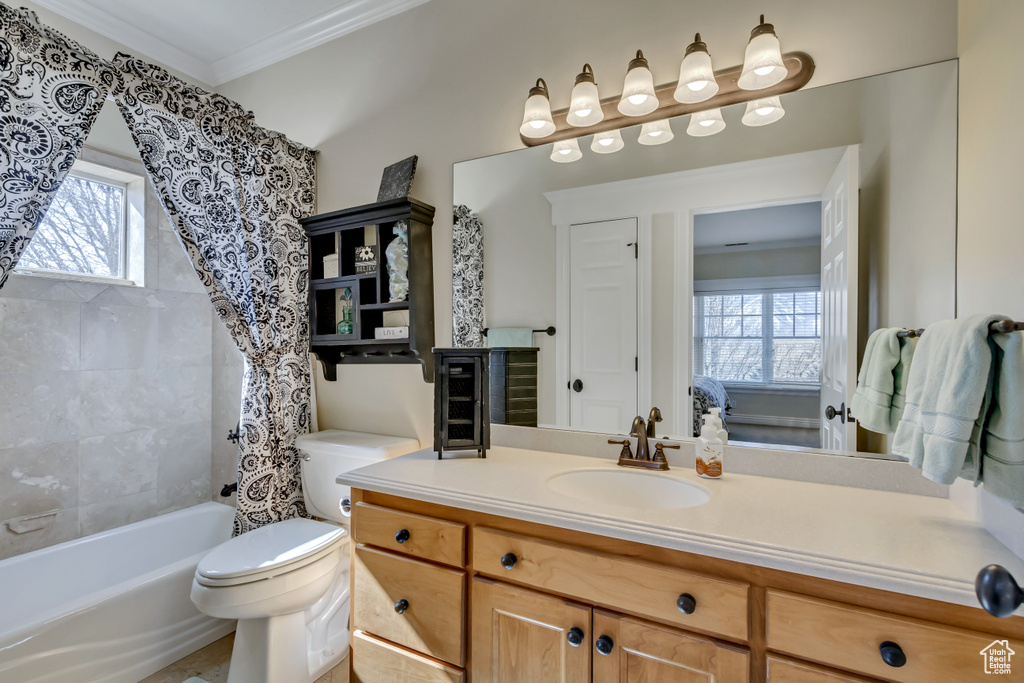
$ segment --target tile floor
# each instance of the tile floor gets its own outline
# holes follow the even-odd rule
[[[181,683],[191,677],[198,677],[209,683],[226,683],[234,636],[233,633],[189,655],[160,671],[144,679],[141,683]],[[348,683],[349,679],[348,671],[349,663],[347,658],[340,665],[320,678],[314,683]]]

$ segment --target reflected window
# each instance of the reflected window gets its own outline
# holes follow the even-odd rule
[[[820,290],[801,289],[790,291],[765,291],[717,293],[703,293],[694,297],[694,375],[712,377],[722,382],[758,384],[820,385],[822,307]]]

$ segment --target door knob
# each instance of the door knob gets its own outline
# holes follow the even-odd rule
[[[884,663],[891,667],[898,668],[903,666],[907,663],[907,658],[901,647],[897,643],[890,641],[884,641],[879,646],[880,655]]]
[[[578,393],[582,391],[583,387],[583,383],[580,379],[576,379],[571,385],[573,390]]]
[[[578,647],[582,644],[584,637],[584,632],[578,627],[572,627],[567,634],[567,642],[573,647]]]
[[[825,415],[827,419],[831,420],[838,416],[840,419],[841,423],[845,424],[847,417],[847,410],[844,401],[838,409],[831,405],[827,406],[825,410]]]
[[[614,646],[614,642],[612,638],[606,635],[602,635],[595,641],[595,647],[599,654],[604,655],[609,655],[612,651]]]
[[[989,565],[981,570],[976,579],[976,594],[983,608],[992,615],[1001,618],[1010,616],[1024,601],[1024,593],[1008,570],[998,565]]]

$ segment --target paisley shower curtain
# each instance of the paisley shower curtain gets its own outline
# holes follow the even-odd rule
[[[26,248],[58,189],[78,155],[107,95],[118,79],[116,71],[90,51],[38,21],[36,14],[26,9],[15,10],[0,2],[0,289]]]
[[[453,346],[459,348],[484,346],[483,285],[484,264],[483,255],[483,226],[478,215],[464,205],[454,206],[453,230]]]
[[[236,535],[269,523],[307,514],[303,500],[296,437],[309,431],[311,374],[307,306],[308,271],[306,237],[298,220],[313,213],[315,197],[315,152],[254,124],[251,114],[228,99],[187,84],[158,67],[119,53],[113,61],[125,84],[114,96],[179,238],[216,311],[245,357],[240,434],[237,509],[234,530]]]

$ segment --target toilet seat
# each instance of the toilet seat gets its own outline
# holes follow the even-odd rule
[[[347,530],[333,524],[307,519],[291,519],[261,527],[233,538],[219,546],[202,558],[197,567],[194,580],[200,585],[211,588],[237,586],[263,581],[307,567],[332,554],[347,540]]]

